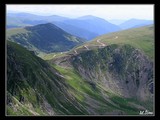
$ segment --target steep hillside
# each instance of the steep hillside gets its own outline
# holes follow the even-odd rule
[[[7,103],[7,115],[115,115],[120,115],[133,114],[138,115],[140,110],[146,110],[144,109],[152,110],[150,103],[150,101],[145,102],[141,102],[136,99],[123,98],[123,97],[109,90],[101,84],[97,82],[96,84],[91,82],[79,75],[74,68],[67,68],[61,67],[51,63],[52,67],[40,58],[36,57],[33,53],[28,51],[24,48],[14,43],[7,41],[8,45],[7,46]],[[76,64],[79,64],[78,60]],[[89,63],[86,67],[88,67]]]
[[[8,41],[7,52],[7,114],[12,115],[85,115],[140,115],[140,111],[149,110],[147,111],[153,112],[154,92],[154,47],[153,45],[154,41],[153,26],[144,27],[128,30],[105,35],[97,37],[92,41],[84,44],[68,52],[58,54],[54,53],[51,54],[52,57],[46,62],[35,56],[33,52],[28,51],[19,45]]]
[[[28,51],[24,48],[17,44],[9,41],[7,41],[7,115],[52,115],[75,114],[79,115],[80,114],[84,114],[85,110],[76,102],[76,98],[69,91],[73,89],[65,82],[65,80],[61,74],[56,70],[44,61],[36,56],[35,57],[34,53]]]
[[[148,56],[146,56],[137,49],[129,45],[118,45],[114,44],[104,48],[96,50],[94,50],[83,52],[72,58],[72,62],[74,66],[80,74],[85,79],[96,87],[99,84],[103,85],[106,89],[110,90],[114,93],[116,93],[128,98],[136,98],[142,101],[145,100],[151,100],[153,91],[152,89],[153,87],[153,62],[146,57]]]
[[[68,53],[58,56],[59,55],[48,61],[52,64],[56,64],[63,67],[61,68],[66,68],[61,72],[69,71],[69,68],[73,68],[81,77],[87,83],[91,86],[93,90],[98,91],[99,97],[102,100],[101,95],[107,97],[105,100],[117,105],[128,110],[134,110],[132,111],[119,110],[123,113],[120,114],[133,114],[136,110],[144,109],[148,109],[149,111],[153,111],[154,85],[154,45],[153,47],[154,41],[154,35],[153,26],[148,26],[139,28],[123,31],[101,36],[90,42],[86,43],[81,46],[74,49]],[[136,108],[130,108],[134,106]],[[113,109],[113,105],[111,108]],[[113,110],[111,113],[113,114]]]
[[[80,38],[74,36],[66,32],[54,25],[50,23],[46,23],[48,24],[42,24],[34,26],[22,28],[13,29],[7,30],[6,36],[7,38],[7,40],[13,41],[29,49],[34,51],[39,52],[39,51],[47,53],[52,52],[60,52],[69,50],[77,45],[78,45],[84,42],[84,40]]]
[[[153,62],[149,59],[140,51],[133,47],[129,45],[117,45],[113,45],[107,46],[103,48],[99,49],[84,51],[78,54],[58,57],[49,61],[49,63],[55,67],[66,78],[68,83],[74,88],[74,92],[78,100],[80,100],[83,105],[89,113],[89,114],[106,115],[139,115],[139,111],[144,110],[153,111],[154,84],[153,77]]]

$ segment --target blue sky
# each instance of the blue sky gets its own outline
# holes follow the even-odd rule
[[[20,5],[13,4],[15,5],[9,4],[7,6],[6,4],[7,11],[18,12],[23,12],[32,13],[34,14],[46,16],[51,15],[56,15],[63,16],[67,17],[74,18],[86,15],[91,15],[103,18],[107,20],[114,19],[121,19],[125,20],[133,18],[140,19],[142,19],[153,20],[154,16],[154,5],[152,4],[130,4],[126,5],[118,4],[105,4],[95,5],[89,4],[85,5],[81,4],[82,5],[77,4],[67,5],[69,4],[53,5],[55,4],[48,5],[44,4],[40,5],[34,5],[28,4],[30,5],[26,5],[18,4]]]

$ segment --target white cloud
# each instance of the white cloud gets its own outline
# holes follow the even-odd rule
[[[9,4],[8,6],[7,4],[7,11],[25,12],[34,13],[40,15],[57,15],[69,17],[75,18],[73,17],[78,17],[86,15],[93,15],[106,19],[128,19],[132,18],[143,19],[153,19],[154,11],[153,12],[154,6],[153,4],[145,5],[136,4],[134,5],[122,5],[114,4],[110,5],[104,4],[98,5],[92,5],[86,4],[88,5],[82,5],[74,4],[70,5],[66,4],[62,5],[45,5],[47,4],[41,5],[13,5]]]

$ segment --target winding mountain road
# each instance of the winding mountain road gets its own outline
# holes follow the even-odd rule
[[[73,51],[77,54],[78,54],[76,50]]]
[[[119,37],[117,36],[114,38],[117,39]]]
[[[57,55],[53,55],[53,59],[55,56]]]
[[[106,44],[101,42],[100,40],[102,39],[97,39],[97,43],[99,43],[101,47],[102,45],[103,47],[107,45]],[[90,50],[87,45],[82,46],[88,50]],[[116,36],[112,39],[117,39],[119,37],[117,36]],[[77,54],[78,54],[76,50],[73,51]],[[91,45],[94,46],[98,46],[96,45]]]
[[[99,41],[101,39],[99,39],[96,41],[100,44],[102,45],[100,46],[107,46],[105,44]]]
[[[88,50],[90,49],[86,46],[83,46]]]

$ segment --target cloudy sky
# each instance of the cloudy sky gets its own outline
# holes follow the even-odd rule
[[[123,19],[125,20],[133,18],[142,19],[153,20],[154,16],[154,5],[152,4],[143,4],[145,5],[137,4],[120,5],[116,4],[106,4],[94,5],[90,4],[86,5],[82,5],[74,4],[70,5],[66,4],[62,5],[40,5],[19,5],[13,4],[15,5],[7,4],[6,7],[7,12],[26,12],[35,14],[40,15],[46,16],[51,15],[58,15],[67,17],[74,18],[86,15],[92,15],[103,18],[107,20],[112,19]]]

